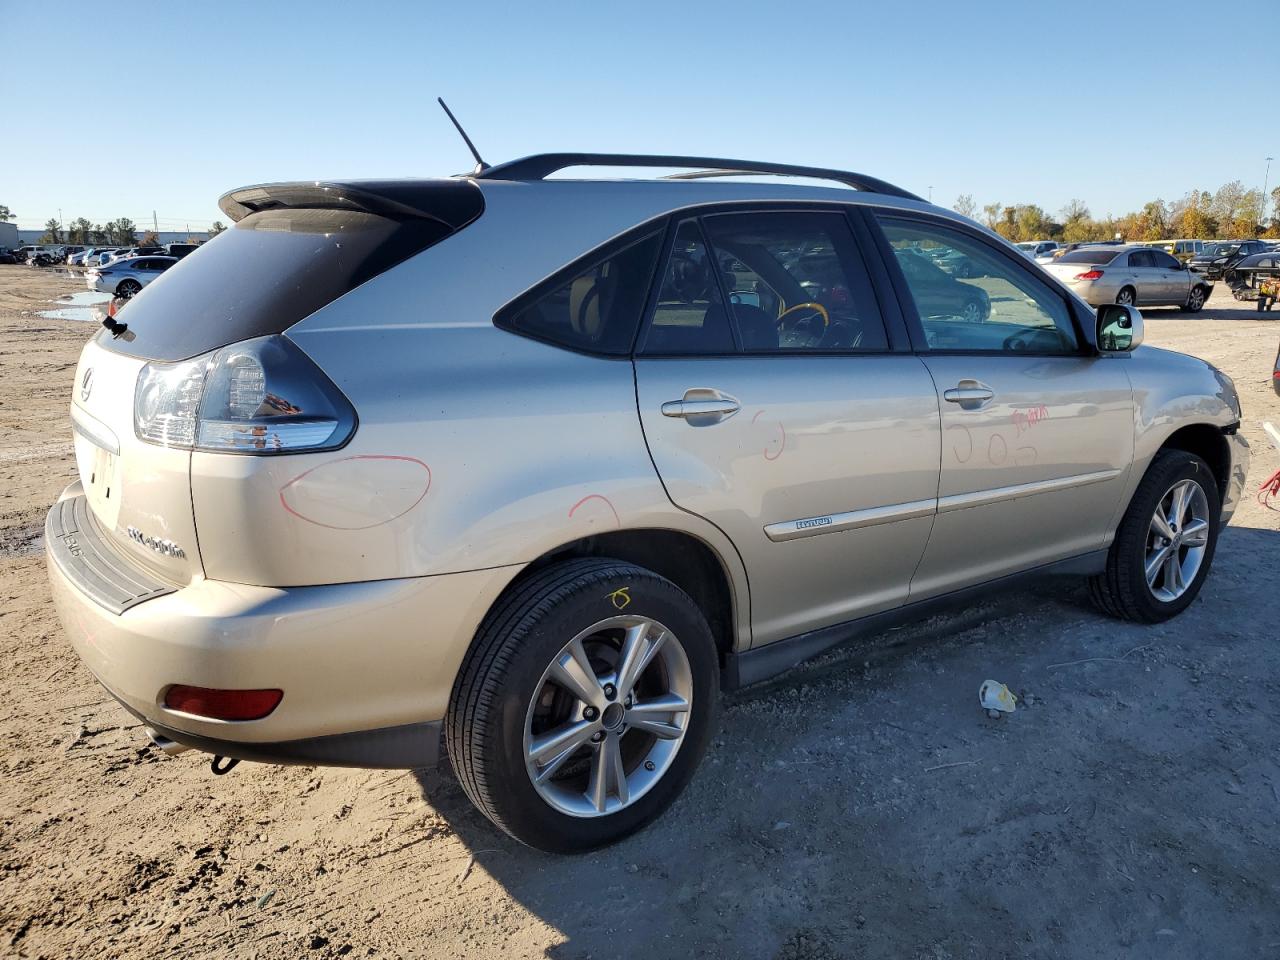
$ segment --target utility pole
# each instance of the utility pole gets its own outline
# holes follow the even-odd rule
[[[932,200],[932,194],[933,186],[929,184],[928,189],[928,200],[931,204]]]
[[[1264,175],[1264,182],[1262,194],[1261,211],[1261,220],[1265,223],[1268,199],[1267,190],[1269,179],[1269,170],[1270,164],[1274,158],[1269,156],[1265,158],[1266,162],[1266,171]]]
[[[156,216],[156,212],[157,211],[153,210],[153,232],[157,234],[158,239],[158,221]]]

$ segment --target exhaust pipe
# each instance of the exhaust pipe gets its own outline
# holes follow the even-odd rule
[[[151,742],[167,756],[175,756],[192,749],[189,745],[179,743],[161,734],[151,726],[144,726],[145,731]]]

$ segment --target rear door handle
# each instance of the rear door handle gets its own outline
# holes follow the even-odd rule
[[[956,387],[945,390],[942,397],[948,402],[959,404],[963,409],[978,409],[994,398],[994,391],[987,385],[978,380],[968,379],[962,379]]]
[[[661,406],[661,413],[667,417],[684,419],[692,425],[705,425],[719,422],[728,418],[740,410],[740,404],[737,399],[710,388],[689,388],[682,399],[664,402]]]

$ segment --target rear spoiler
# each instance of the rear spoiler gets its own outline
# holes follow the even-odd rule
[[[467,179],[422,179],[418,180],[318,181],[274,183],[242,187],[224,194],[218,201],[219,208],[235,222],[260,211],[282,209],[342,209],[359,211],[395,219],[425,219],[438,222],[453,230],[460,229],[476,219],[484,210],[483,196],[478,186]]]

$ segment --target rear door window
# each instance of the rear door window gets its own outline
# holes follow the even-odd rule
[[[703,221],[714,252],[718,277],[729,300],[729,311],[745,353],[767,353],[805,350],[829,352],[888,350],[887,335],[869,278],[844,215],[837,212],[760,212],[711,215]]]
[[[675,234],[652,316],[642,343],[640,353],[651,356],[697,355],[722,355],[736,353],[736,346],[715,273],[717,266],[696,219],[682,221]]]
[[[1147,269],[1155,266],[1154,254],[1147,251],[1136,251],[1129,254],[1129,259],[1128,263],[1131,268]]]

